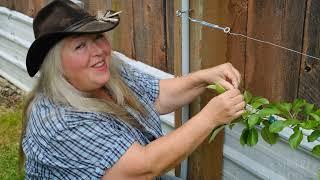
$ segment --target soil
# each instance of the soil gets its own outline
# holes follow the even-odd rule
[[[8,108],[13,109],[20,105],[22,101],[25,94],[25,92],[14,85],[5,79],[1,76],[0,77],[0,109],[3,108]]]

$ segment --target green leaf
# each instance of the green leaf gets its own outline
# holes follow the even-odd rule
[[[280,110],[279,110],[275,107],[269,107],[261,109],[258,113],[258,115],[262,118],[272,115],[276,115],[281,113]]]
[[[227,90],[223,89],[225,88],[223,87],[218,83],[216,83],[212,85],[208,85],[207,88],[209,89],[216,90],[214,91],[218,94],[221,94],[225,92]]]
[[[250,116],[249,115],[248,121],[248,125],[249,129],[250,129],[256,125],[259,121],[260,117],[258,115],[254,114]]]
[[[319,115],[315,113],[311,113],[309,114],[314,120],[319,121],[320,121],[320,115]]]
[[[300,124],[301,127],[305,129],[310,130],[318,126],[319,125],[319,121],[313,120],[308,120]]]
[[[299,145],[301,142],[303,138],[303,136],[302,132],[299,128],[299,127],[295,128],[294,129],[294,133],[290,136],[289,141],[289,143],[292,149],[296,149]]]
[[[245,110],[245,111],[242,115],[243,120],[244,119],[248,119],[247,118],[251,113],[249,111]]]
[[[277,104],[279,103],[271,103],[265,106],[267,107],[264,108],[277,108]]]
[[[294,132],[296,132],[300,130],[299,126],[295,126],[293,129]]]
[[[225,129],[223,128],[227,125],[222,125],[214,129],[211,136],[209,140],[209,143],[211,143],[215,138],[219,132],[223,129]]]
[[[256,99],[251,103],[253,104],[251,104],[253,108],[257,109],[261,106],[267,104],[269,104],[269,102],[266,98],[262,98],[260,97]]]
[[[218,94],[221,94],[225,92],[226,91],[225,88],[218,83],[216,83],[216,90]]]
[[[290,103],[277,103],[276,106],[281,112],[286,113],[290,112],[292,107],[292,104]]]
[[[320,130],[316,130],[314,131],[307,137],[308,141],[308,142],[312,142],[316,140],[320,137]]]
[[[249,104],[250,103],[252,98],[252,94],[248,91],[245,91],[244,94],[244,99],[246,104]]]
[[[300,124],[299,123],[300,121],[296,119],[289,119],[285,121],[284,121],[286,126],[290,127],[289,126]]]
[[[317,115],[320,116],[320,109],[317,110],[313,113]]]
[[[315,156],[320,156],[320,145],[315,145],[317,146],[314,146],[312,150],[312,154],[317,155]]]
[[[247,144],[247,140],[249,131],[247,128],[244,128],[240,137],[240,144],[243,145],[243,146]]]
[[[310,114],[312,111],[314,107],[314,105],[309,103],[306,103],[305,106],[304,111],[303,111],[305,115],[310,115]]]
[[[264,121],[264,123],[265,127],[261,130],[261,135],[264,140],[271,145],[276,144],[276,143],[279,138],[279,137],[278,133],[271,133],[269,130],[270,123],[269,125],[268,121]]]
[[[253,146],[257,144],[258,140],[258,132],[256,128],[253,128],[249,130],[247,140],[247,145],[249,146]]]
[[[280,121],[277,121],[271,124],[269,128],[269,131],[272,133],[277,133],[283,130],[287,125],[284,121],[278,120]]]
[[[206,88],[214,90],[216,89],[216,85],[214,84],[210,84],[212,85],[208,85]]]
[[[215,84],[211,84],[213,85],[209,85],[205,88],[212,90],[216,93],[217,93],[216,88],[217,88]]]
[[[302,109],[301,108],[305,105],[306,101],[302,99],[295,99],[292,106],[292,109],[295,114],[298,114]]]

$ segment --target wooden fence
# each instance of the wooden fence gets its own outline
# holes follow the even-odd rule
[[[309,58],[271,46],[236,36],[227,35],[220,31],[210,29],[191,22],[190,27],[190,65],[192,71],[209,67],[226,62],[230,62],[242,72],[243,82],[242,88],[250,90],[253,94],[266,97],[273,101],[291,101],[297,97],[304,98],[320,107],[320,61]],[[230,26],[232,32],[245,34],[252,37],[271,42],[299,51],[320,57],[320,4],[319,0],[273,0],[269,1],[261,0],[228,0],[222,1],[203,0],[199,1],[190,1],[191,16],[224,26]],[[164,71],[178,75],[181,73],[179,61],[181,56],[180,43],[180,19],[175,16],[175,10],[179,9],[182,0],[171,1],[167,0],[150,0],[146,1],[140,0],[95,0],[83,0],[85,7],[93,13],[110,7],[116,10],[123,10],[121,24],[110,36],[114,48],[135,59],[140,60]],[[189,167],[189,179],[220,179],[221,171],[223,135],[221,134],[213,145],[203,144],[190,156]],[[30,0],[26,1],[16,0],[0,0],[0,5],[15,9],[32,17],[39,9],[46,4],[48,0]],[[212,96],[208,94],[204,94],[191,104],[191,115],[197,113]]]
[[[235,64],[242,72],[244,79],[244,88],[251,90],[254,94],[267,97],[274,101],[292,101],[295,97],[304,98],[320,107],[320,61],[303,56],[272,46],[240,38],[229,36],[227,55],[229,61]],[[319,12],[320,8],[320,2],[316,0],[294,0],[290,1],[276,0],[269,1],[259,0],[229,0],[229,7],[230,14],[228,24],[232,25],[232,31],[246,34],[249,36],[272,42],[292,49],[320,57],[320,16]]]
[[[309,58],[272,46],[253,41],[239,36],[226,35],[222,31],[210,29],[194,23],[190,23],[190,60],[191,70],[196,70],[206,68],[226,62],[231,62],[236,68],[240,70],[243,78],[243,83],[242,88],[251,91],[254,95],[266,97],[272,101],[292,101],[296,98],[303,98],[320,108],[320,61]],[[203,0],[199,1],[190,1],[191,17],[201,19],[218,25],[231,27],[231,31],[274,43],[315,56],[320,57],[320,14],[318,13],[320,9],[320,2],[316,0],[273,0],[269,1],[261,0],[230,0],[222,1]],[[188,179],[218,179],[221,167],[218,163],[210,164],[210,162],[215,161],[221,162],[221,152],[219,148],[223,142],[222,134],[215,141],[213,146],[204,142],[190,157],[189,170]],[[204,94],[191,104],[191,114],[193,115],[201,109],[211,97],[209,94]]]

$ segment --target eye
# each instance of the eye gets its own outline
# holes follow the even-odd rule
[[[86,44],[85,42],[80,42],[82,43],[78,43],[80,44],[76,46],[75,49],[76,50],[83,48],[87,45]]]

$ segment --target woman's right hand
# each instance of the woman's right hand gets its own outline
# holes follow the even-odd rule
[[[243,114],[245,110],[244,109],[245,105],[244,98],[240,91],[237,89],[231,89],[211,99],[208,103],[200,112],[206,119],[210,121],[211,124],[215,127],[224,124],[228,124],[232,122],[235,119]]]

